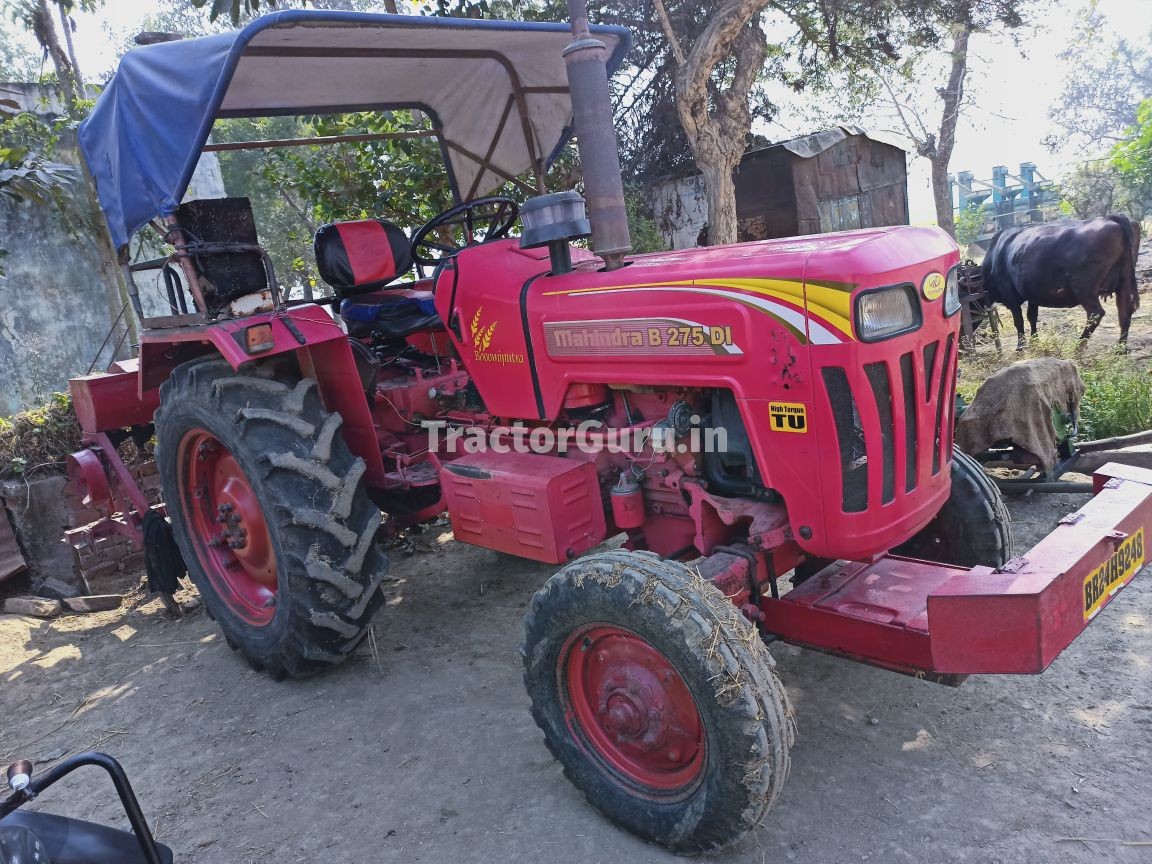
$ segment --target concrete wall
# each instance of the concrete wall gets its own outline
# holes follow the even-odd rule
[[[101,344],[121,309],[119,269],[102,243],[102,218],[85,184],[79,179],[68,192],[64,209],[0,197],[0,246],[9,253],[3,264],[8,276],[0,279],[0,417],[8,416],[40,401],[46,394],[66,389],[67,379],[90,368],[104,369],[114,357],[113,352],[119,333],[101,351]],[[51,88],[29,84],[0,84],[4,98],[17,99],[25,109],[46,117],[58,116],[61,109]],[[190,190],[189,197],[219,197],[225,194],[215,154],[207,154]],[[167,304],[147,279],[140,285],[147,314],[162,314]],[[54,160],[80,166],[73,135],[63,136]],[[126,343],[118,356],[130,356],[132,348]]]
[[[673,178],[659,183],[653,186],[650,193],[650,201],[656,223],[670,249],[686,249],[701,245],[698,241],[707,221],[707,207],[703,177],[698,174],[692,176]]]

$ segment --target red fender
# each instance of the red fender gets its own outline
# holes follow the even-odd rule
[[[292,307],[280,313],[265,313],[206,324],[147,330],[141,336],[138,399],[159,388],[177,365],[199,356],[217,353],[238,370],[247,363],[261,362],[273,357],[294,355],[303,375],[317,380],[321,399],[327,410],[339,413],[343,420],[343,435],[352,453],[366,461],[368,485],[383,486],[385,470],[367,400],[361,385],[347,335],[325,310],[313,303]],[[247,353],[245,333],[248,329],[260,325],[271,325],[273,347],[253,354]]]

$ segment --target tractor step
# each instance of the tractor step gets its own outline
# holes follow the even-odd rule
[[[1032,674],[1042,672],[1146,564],[1146,538],[1152,535],[1152,471],[1109,463],[1094,476],[1096,496],[1076,512],[1064,517],[1054,531],[1029,551],[995,571],[987,567],[963,568],[885,555],[871,563],[838,561],[777,599],[762,597],[763,629],[783,640],[905,672],[939,676],[985,673]]]

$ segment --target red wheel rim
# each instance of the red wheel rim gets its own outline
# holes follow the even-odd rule
[[[266,625],[274,617],[277,591],[277,562],[269,529],[260,503],[243,470],[233,455],[215,436],[203,429],[194,429],[185,434],[179,448],[180,493],[189,531],[199,560],[215,591],[239,617],[256,626]]]
[[[696,702],[681,675],[664,654],[632,631],[609,625],[589,625],[570,636],[560,654],[560,672],[567,700],[564,710],[570,727],[600,762],[633,785],[666,794],[685,791],[700,778],[705,762],[704,726]]]

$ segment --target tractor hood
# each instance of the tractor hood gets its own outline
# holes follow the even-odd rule
[[[570,133],[572,110],[562,52],[571,39],[568,24],[500,21],[305,10],[290,10],[263,16],[236,32],[141,47],[128,52],[80,131],[80,143],[117,248],[150,219],[176,211],[217,118],[329,113],[418,107],[430,117],[439,135],[456,199],[484,194],[528,170],[542,172]],[[626,28],[592,27],[592,32],[609,47],[609,72],[618,66],[630,44]]]

